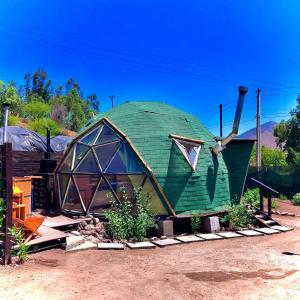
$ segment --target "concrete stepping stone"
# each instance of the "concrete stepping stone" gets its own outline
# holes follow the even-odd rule
[[[131,249],[152,249],[157,247],[152,243],[150,242],[145,241],[147,242],[143,242],[129,243],[125,244]]]
[[[241,234],[248,237],[256,236],[260,236],[264,235],[263,233],[253,230],[240,230],[242,231],[237,231],[237,233]]]
[[[181,242],[185,243],[189,243],[202,241],[205,239],[195,236],[197,235],[187,235],[185,236],[179,236],[175,237],[175,239]]]
[[[227,239],[234,238],[242,237],[244,236],[235,232],[221,232],[219,233],[215,233],[218,235],[223,237]]]
[[[70,253],[73,252],[86,250],[97,249],[97,245],[94,243],[90,241],[85,241],[85,243],[81,244],[66,251],[66,252]]]
[[[101,250],[124,250],[124,245],[121,243],[98,243],[98,249]]]
[[[224,238],[216,234],[211,233],[207,233],[205,234],[196,234],[196,236],[205,240],[219,240]]]
[[[177,240],[168,238],[166,239],[152,241],[152,243],[160,247],[173,246],[171,245],[181,244],[181,242]]]
[[[294,229],[292,228],[291,228],[283,226],[275,225],[276,226],[271,226],[271,229],[278,230],[284,232],[290,231]]]
[[[69,235],[66,239],[66,245],[65,249],[68,250],[69,250],[82,244],[86,242],[85,238],[83,236]]]
[[[269,235],[272,234],[280,233],[280,231],[270,228],[266,227],[262,227],[264,228],[255,228],[256,231]]]

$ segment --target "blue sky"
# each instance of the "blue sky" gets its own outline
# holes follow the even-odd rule
[[[14,80],[19,84],[23,82],[24,73],[43,67],[55,85],[64,84],[69,77],[75,77],[80,84],[85,95],[96,92],[101,102],[100,108],[103,112],[109,108],[109,95],[115,95],[116,105],[128,100],[141,100],[162,101],[197,115],[204,124],[216,134],[218,133],[218,109],[219,103],[227,104],[224,109],[224,130],[227,134],[231,129],[237,95],[237,85],[247,85],[249,89],[242,118],[241,132],[255,126],[255,95],[257,87],[262,88],[262,121],[287,119],[289,111],[295,104],[295,100],[300,90],[300,1],[263,0],[239,1],[222,0],[208,1],[195,0],[187,1],[130,1],[99,0],[81,1],[34,0],[28,1],[0,0],[0,79],[6,82]]]

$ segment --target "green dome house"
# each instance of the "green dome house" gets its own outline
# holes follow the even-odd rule
[[[86,214],[87,213],[101,215],[110,205],[107,195],[110,191],[118,201],[120,194],[120,187],[125,187],[131,199],[134,187],[141,187],[150,195],[151,207],[155,214],[161,216],[168,216],[187,217],[193,215],[209,215],[224,211],[231,203],[233,198],[240,201],[254,140],[225,139],[227,144],[225,150],[221,140],[217,141],[195,116],[160,102],[127,102],[110,110],[106,113],[98,115],[72,142],[55,171],[56,190],[60,208],[64,211]]]

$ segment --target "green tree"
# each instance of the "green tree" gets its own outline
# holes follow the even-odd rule
[[[28,128],[44,136],[46,136],[47,128],[49,128],[51,132],[51,136],[56,136],[60,133],[60,129],[58,124],[54,121],[51,119],[47,118],[44,118],[40,119],[34,120],[30,122],[29,121]]]
[[[282,166],[286,166],[287,164],[286,159],[286,155],[284,151],[280,149],[272,149],[267,147],[263,145],[261,149],[261,163],[263,167]],[[251,156],[250,165],[255,166],[256,164],[256,149],[253,149]]]
[[[299,164],[300,146],[300,96],[298,96],[297,101],[297,105],[295,109],[291,113],[291,118],[286,121],[281,121],[274,129],[274,133],[276,140],[277,145],[287,152],[287,162],[290,164]]]
[[[37,101],[33,101],[33,102],[26,103],[24,106],[24,116],[28,119],[33,120],[48,117],[51,109],[49,104]]]

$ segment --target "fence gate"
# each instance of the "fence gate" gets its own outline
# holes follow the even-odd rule
[[[9,229],[12,225],[12,183],[13,179],[12,174],[12,143],[5,143],[4,145],[0,145],[0,183],[1,181],[0,197],[4,200],[5,204],[5,216],[1,231],[3,234],[1,235],[2,241],[2,247],[1,251],[2,257],[2,264],[9,264],[11,261],[11,252],[12,246],[11,237],[9,233]]]

